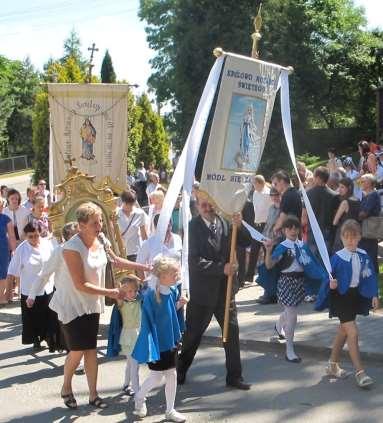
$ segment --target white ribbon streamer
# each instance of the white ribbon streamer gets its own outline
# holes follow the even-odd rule
[[[182,263],[182,277],[183,289],[189,291],[188,252],[188,227],[191,216],[190,211],[190,198],[194,177],[195,168],[202,139],[218,84],[224,60],[224,56],[220,56],[216,61],[211,70],[196,111],[192,126],[168,188],[158,222],[156,233],[161,243],[164,243],[166,232],[177,198],[182,186],[183,186],[182,197],[183,228],[184,236],[183,240]]]
[[[294,167],[295,173],[298,175],[298,173],[294,150],[292,132],[290,110],[289,92],[288,71],[283,69],[281,72],[279,84],[281,88],[281,106],[282,120],[285,138],[287,143],[288,150]],[[331,276],[331,266],[326,244],[306,192],[298,176],[298,178],[304,202],[313,234],[318,250],[328,274]]]
[[[267,240],[270,240],[261,233],[251,226],[246,222],[242,220],[242,224],[249,232],[252,238],[260,242]]]

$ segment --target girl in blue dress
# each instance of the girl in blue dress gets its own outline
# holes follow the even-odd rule
[[[0,306],[7,304],[7,295],[9,296],[8,292],[6,296],[6,280],[8,267],[10,259],[10,253],[14,251],[16,247],[16,241],[13,224],[10,218],[6,215],[2,213],[5,206],[5,200],[0,197]]]
[[[337,251],[331,259],[332,272],[333,278],[324,282],[321,287],[315,308],[320,311],[329,306],[329,317],[338,317],[340,322],[337,334],[334,340],[331,355],[326,371],[329,376],[340,378],[346,377],[348,373],[339,366],[340,354],[346,342],[348,347],[350,357],[355,369],[356,382],[359,387],[366,388],[373,384],[372,378],[367,375],[361,363],[358,341],[358,329],[355,321],[357,314],[368,315],[371,305],[375,310],[378,306],[378,291],[377,278],[372,260],[364,250],[357,248],[361,238],[361,226],[354,220],[349,219],[345,221],[341,228],[341,238],[344,246],[342,250]]]
[[[275,326],[275,330],[281,339],[286,339],[286,360],[293,363],[297,363],[301,362],[301,358],[295,353],[294,346],[294,334],[297,321],[297,306],[304,300],[305,294],[304,282],[306,277],[310,279],[323,281],[327,277],[323,268],[317,261],[306,244],[305,244],[298,238],[301,228],[300,223],[296,216],[288,215],[282,225],[283,232],[286,239],[282,242],[272,251],[274,243],[270,240],[264,242],[266,250],[265,263],[267,269],[272,269],[275,265],[277,268],[277,290],[278,302],[285,308]]]
[[[177,384],[176,362],[177,358],[177,348],[181,338],[181,333],[184,329],[184,324],[182,308],[187,302],[186,298],[181,298],[179,290],[174,286],[179,279],[179,262],[172,258],[161,256],[154,261],[153,268],[153,273],[157,280],[156,289],[151,289],[145,294],[142,308],[141,325],[140,332],[132,356],[138,363],[147,363],[151,372],[135,396],[135,414],[142,418],[146,416],[147,412],[145,397],[152,389],[160,385],[165,377],[166,421],[183,422],[187,419],[174,408]]]

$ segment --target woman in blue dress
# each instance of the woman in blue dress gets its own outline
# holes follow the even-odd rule
[[[0,305],[3,305],[7,303],[6,292],[6,280],[8,267],[10,259],[10,253],[14,251],[16,247],[16,241],[15,237],[14,228],[11,219],[7,215],[3,214],[3,209],[5,205],[5,200],[0,197]]]

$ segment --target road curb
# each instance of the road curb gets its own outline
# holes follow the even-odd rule
[[[240,339],[240,346],[242,350],[246,350],[256,352],[281,354],[284,358],[286,344],[272,341],[266,341],[250,339]],[[304,358],[304,355],[308,355],[322,359],[328,359],[331,351],[330,347],[314,346],[304,342],[296,342],[295,346],[298,353]],[[379,353],[362,351],[360,352],[362,360],[365,362],[376,364],[382,366],[383,364],[383,352]],[[21,319],[19,314],[7,313],[7,307],[0,309],[0,321],[8,323],[17,323],[21,324]],[[204,335],[201,342],[205,345],[223,348],[222,339],[221,337],[210,335]],[[108,324],[101,322],[99,329],[99,334],[107,339],[108,333]],[[350,361],[347,351],[342,351],[342,360]]]
[[[256,352],[273,353],[277,353],[284,356],[285,352],[285,344],[277,342],[256,340],[250,340],[240,339],[240,345],[241,349]],[[317,357],[321,359],[328,359],[331,352],[331,348],[327,347],[309,345],[309,344],[302,342],[297,342],[295,345],[296,352],[303,357],[306,355]],[[360,354],[363,361],[374,364],[383,365],[383,353],[366,352],[361,351]],[[203,344],[219,347],[223,348],[222,340],[220,337],[208,335],[204,335],[202,339]],[[350,361],[347,351],[342,351],[342,360]]]

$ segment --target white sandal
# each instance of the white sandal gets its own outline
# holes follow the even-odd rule
[[[374,382],[372,378],[367,375],[364,370],[361,370],[357,372],[356,371],[355,376],[356,382],[359,387],[364,388],[370,387]]]
[[[347,371],[346,371],[340,367],[338,362],[335,362],[329,361],[327,366],[326,368],[326,372],[328,376],[337,377],[335,378],[343,379],[347,377],[348,375]]]

